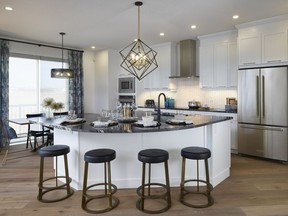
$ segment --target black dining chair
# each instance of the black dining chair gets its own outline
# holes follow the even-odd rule
[[[29,142],[31,147],[35,152],[37,148],[39,148],[38,142],[38,138],[42,137],[42,145],[45,145],[48,143],[45,144],[45,137],[47,141],[49,141],[49,137],[51,132],[50,133],[50,128],[48,128],[42,125],[42,129],[35,130],[34,127],[32,130],[31,125],[33,123],[29,124],[28,125],[27,139],[26,148],[28,148],[28,146]],[[38,113],[36,114],[26,114],[26,118],[30,118],[45,117],[45,114],[43,113]],[[34,148],[32,145],[32,137],[34,140]]]
[[[66,112],[55,112],[53,113],[53,117],[60,116],[67,116],[68,115],[68,111],[64,111]]]

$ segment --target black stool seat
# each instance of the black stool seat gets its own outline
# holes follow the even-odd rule
[[[201,160],[210,158],[211,156],[211,151],[209,149],[201,147],[186,147],[181,150],[181,156],[190,159]]]
[[[138,160],[145,163],[159,163],[167,161],[169,158],[169,154],[166,150],[158,149],[145,149],[147,150],[143,150],[138,153]]]
[[[47,146],[43,147],[38,150],[38,154],[42,157],[51,157],[63,155],[68,154],[70,151],[70,147],[66,145],[55,145],[51,146]]]
[[[93,149],[95,150],[91,150],[85,153],[84,158],[85,162],[92,163],[100,163],[109,162],[115,159],[116,157],[116,152],[114,150],[110,149]]]

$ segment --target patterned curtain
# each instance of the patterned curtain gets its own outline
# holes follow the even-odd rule
[[[69,80],[69,110],[74,110],[78,117],[83,117],[84,113],[83,92],[84,92],[83,87],[83,52],[77,51],[68,51],[68,60],[69,68],[74,70],[75,76],[74,78],[70,79]]]
[[[7,140],[4,139],[3,132],[3,128],[1,122],[5,124],[8,120],[9,112],[9,42],[4,40],[0,40],[0,90],[1,94],[0,103],[0,131],[0,148],[4,147],[8,144]]]

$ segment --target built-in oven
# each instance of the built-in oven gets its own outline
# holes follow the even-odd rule
[[[124,104],[135,104],[135,95],[119,95],[119,99],[118,97],[120,103],[123,105]]]
[[[118,93],[132,94],[135,93],[135,78],[133,77],[122,77],[118,79]]]

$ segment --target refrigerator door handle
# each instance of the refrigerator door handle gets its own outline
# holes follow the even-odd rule
[[[242,128],[253,129],[260,130],[264,130],[277,131],[281,131],[281,132],[285,130],[282,128],[268,127],[255,126],[241,125],[239,126]]]
[[[257,99],[256,106],[257,106],[256,108],[257,112],[256,110],[257,113],[257,116],[259,116],[260,112],[260,108],[259,103],[260,105],[259,89],[259,77],[257,74],[256,79],[256,98],[257,96],[256,101]]]
[[[265,76],[262,75],[262,115],[264,119],[265,116]]]

